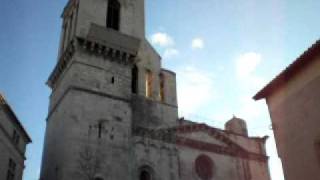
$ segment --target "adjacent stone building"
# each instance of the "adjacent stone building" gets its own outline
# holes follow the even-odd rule
[[[200,180],[270,180],[268,168],[268,158],[265,151],[265,142],[267,138],[248,137],[245,121],[235,117],[227,123],[225,130],[217,129],[204,124],[199,124],[178,117],[178,110],[176,88],[176,74],[161,67],[161,58],[145,38],[145,27],[144,0],[70,0],[62,13],[63,22],[60,47],[57,64],[49,78],[48,84],[52,90],[48,115],[40,180],[68,180],[72,179],[85,180]]]
[[[0,93],[0,180],[22,180],[23,173],[24,167],[25,169],[24,162],[26,158],[25,156],[26,145],[32,141],[18,119],[15,114],[2,95]]]
[[[320,41],[318,41],[306,51],[295,61],[259,92],[254,97],[255,100],[266,99],[271,118],[277,146],[278,154],[282,161],[285,179],[288,180],[302,180],[300,179],[316,180],[320,179],[320,110],[319,112],[320,103]]]

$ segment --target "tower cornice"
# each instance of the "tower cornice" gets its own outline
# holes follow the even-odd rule
[[[70,9],[73,9],[71,8],[76,7],[77,4],[78,6],[79,0],[69,0],[69,1],[63,10],[62,14],[61,15],[62,18],[66,16],[70,11]]]
[[[67,47],[63,53],[60,57],[56,66],[50,76],[47,82],[49,87],[53,88],[55,83],[69,63],[73,56],[75,52],[79,50],[85,52],[99,56],[105,59],[117,62],[123,64],[132,64],[136,63],[137,59],[136,57],[138,53],[140,46],[141,40],[128,35],[123,34],[119,32],[115,31],[92,24],[87,38],[78,37],[70,42]]]

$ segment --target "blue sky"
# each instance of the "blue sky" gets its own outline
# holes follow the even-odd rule
[[[256,102],[250,99],[253,95],[320,37],[319,9],[320,1],[308,0],[271,0],[267,1],[249,0],[231,0],[227,1],[211,0],[146,0],[147,37],[163,57],[163,66],[177,72],[180,115],[196,121],[202,122],[222,128],[224,123],[234,115],[247,120],[250,135],[255,136],[269,135],[268,152],[271,157],[270,162],[271,173],[274,180],[282,180],[281,166],[277,157],[272,133],[269,128],[270,120],[264,101]],[[0,32],[0,91],[4,94],[34,141],[28,146],[26,166],[24,174],[24,180],[31,180],[38,179],[47,111],[50,92],[45,83],[56,62],[61,24],[60,15],[67,0],[14,0],[1,0],[0,10],[1,14],[0,19],[1,28]],[[189,98],[196,94],[195,98]]]

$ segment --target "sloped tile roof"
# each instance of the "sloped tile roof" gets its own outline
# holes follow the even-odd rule
[[[320,40],[318,40],[307,50],[291,64],[277,76],[261,90],[253,97],[253,99],[258,100],[268,97],[269,95],[284,85],[294,76],[301,71],[309,64],[314,61],[316,56],[320,54]]]

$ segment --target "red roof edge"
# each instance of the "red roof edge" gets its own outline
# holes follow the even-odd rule
[[[320,55],[320,40],[318,40],[299,57],[283,71],[270,82],[252,98],[255,100],[259,100],[265,98],[284,85],[294,76],[298,73],[306,66],[310,63],[313,62],[315,56]]]

